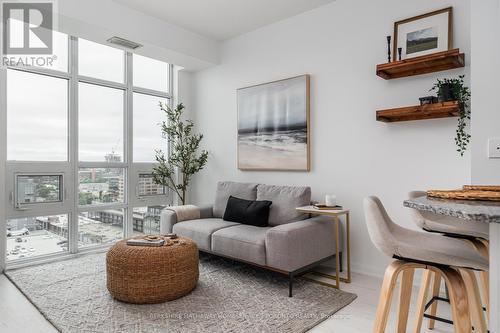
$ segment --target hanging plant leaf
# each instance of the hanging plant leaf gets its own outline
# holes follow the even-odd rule
[[[456,133],[455,142],[457,146],[457,151],[463,156],[470,141],[471,136],[467,131],[467,122],[470,118],[471,113],[470,106],[470,99],[471,95],[470,90],[464,83],[464,79],[465,75],[461,75],[457,78],[447,79],[440,80],[439,78],[430,91],[436,91],[440,101],[450,100],[450,99],[458,101],[459,107],[459,116]]]

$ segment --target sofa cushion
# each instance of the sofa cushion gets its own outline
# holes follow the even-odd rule
[[[265,236],[270,227],[258,227],[246,225],[238,225],[218,230],[212,234],[212,252],[222,255],[262,265],[266,265]]]
[[[301,220],[308,218],[309,215],[297,212],[296,208],[302,206],[309,205],[311,200],[311,191],[310,187],[279,186],[259,184],[257,187],[257,200],[268,200],[274,202],[270,208],[269,223],[270,226],[275,226]]]
[[[263,201],[246,200],[230,196],[225,210],[223,219],[226,221],[237,222],[247,225],[251,225],[259,227],[266,227],[268,224],[270,205],[271,206],[273,202],[265,200]]]
[[[225,182],[218,182],[217,187],[213,212],[214,217],[218,218],[222,218],[224,214],[227,203],[230,196],[234,196],[240,198],[248,200],[256,200],[257,184],[249,183],[231,182],[227,181]]]
[[[185,221],[174,224],[173,228],[173,232],[181,236],[187,237],[193,240],[197,244],[199,249],[204,250],[211,251],[211,235],[216,231],[225,228],[237,225],[239,224],[237,223],[225,221],[221,219],[215,218],[208,218],[206,219],[201,219]]]

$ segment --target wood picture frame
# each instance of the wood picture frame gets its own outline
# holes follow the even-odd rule
[[[445,42],[441,45],[446,45],[446,48],[442,47],[438,47],[431,49],[420,51],[414,51],[415,55],[408,57],[407,55],[401,60],[405,59],[432,53],[449,50],[453,48],[453,7],[448,7],[442,9],[419,15],[395,22],[394,25],[393,57],[394,62],[398,59],[398,51],[400,35],[399,29],[406,24],[415,22],[431,18],[431,17],[445,14],[447,18],[447,37]],[[435,43],[439,42],[437,35]],[[403,51],[407,49],[404,47]],[[421,30],[427,30],[431,28],[426,29]]]
[[[310,74],[296,76],[237,89],[237,165],[239,170],[246,171],[310,171],[311,167],[310,128]],[[294,95],[294,101],[300,100],[298,106],[292,110],[283,110],[276,107],[284,97],[279,91],[288,89],[287,96]],[[274,106],[269,109],[262,105],[256,106],[249,110],[245,99],[251,98],[262,102],[269,98]],[[286,124],[283,123],[283,111],[287,111]],[[266,123],[271,119],[282,119],[271,124]]]

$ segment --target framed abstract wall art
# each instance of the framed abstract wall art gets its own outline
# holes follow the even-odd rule
[[[238,168],[242,170],[273,170],[310,171],[310,75],[303,75],[295,77],[243,88],[237,90],[238,108]]]

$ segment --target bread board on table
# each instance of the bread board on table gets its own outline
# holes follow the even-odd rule
[[[464,185],[463,188],[465,190],[474,190],[487,191],[491,191],[500,192],[500,185]]]
[[[471,200],[496,201],[500,202],[500,191],[484,190],[427,190],[427,196],[430,197],[446,199]]]

